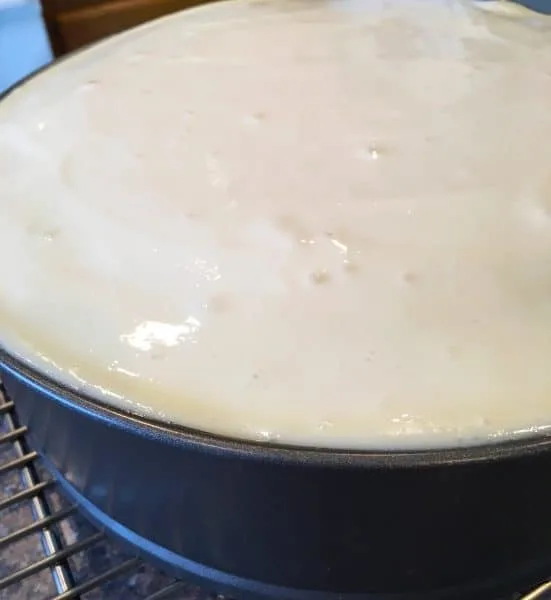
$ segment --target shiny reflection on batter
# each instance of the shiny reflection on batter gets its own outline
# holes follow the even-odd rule
[[[150,351],[155,345],[159,345],[169,347],[173,347],[185,342],[196,343],[195,334],[199,331],[201,324],[195,317],[189,316],[183,323],[177,324],[173,324],[156,321],[145,321],[139,324],[132,333],[120,335],[120,340],[137,349],[144,351]]]

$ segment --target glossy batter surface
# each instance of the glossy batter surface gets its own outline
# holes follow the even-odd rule
[[[236,1],[187,11],[120,36],[65,61],[20,88],[0,104],[0,252],[3,259],[0,298],[0,338],[4,346],[52,376],[111,404],[199,429],[241,438],[328,447],[388,448],[452,446],[526,434],[551,426],[551,30],[548,20],[528,13],[505,17],[462,2],[439,0]]]

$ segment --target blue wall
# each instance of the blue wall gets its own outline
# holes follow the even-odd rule
[[[0,0],[0,93],[28,74],[52,60],[52,55],[42,19],[38,0]]]

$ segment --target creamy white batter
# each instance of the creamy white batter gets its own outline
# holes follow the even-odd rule
[[[4,346],[47,373],[108,403],[203,430],[242,438],[327,447],[388,448],[452,446],[523,435],[551,426],[551,28],[548,20],[529,13],[510,19],[455,0],[393,0],[235,1],[187,11],[124,34],[59,64],[16,91],[0,104],[0,254],[3,258],[0,303],[0,338]]]

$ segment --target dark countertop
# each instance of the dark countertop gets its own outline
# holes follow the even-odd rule
[[[131,570],[116,579],[108,581],[99,587],[85,594],[82,600],[142,600],[171,584],[174,579],[141,562]],[[109,539],[103,539],[91,547],[70,557],[68,562],[76,584],[87,581],[132,558],[132,554],[124,551],[117,543]],[[0,579],[13,573],[19,569],[43,559],[45,555],[42,549],[40,533],[34,533],[0,549]],[[0,591],[0,600],[42,600],[51,598],[57,594],[50,571],[46,568],[38,573]],[[97,533],[96,529],[76,512],[61,522],[53,529],[64,547],[80,542]],[[31,501],[26,500],[0,511],[0,539],[34,522]],[[0,474],[0,502],[24,490],[25,486],[19,468]],[[197,600],[207,599],[210,595],[191,586],[183,586],[166,599]],[[52,512],[68,508],[68,503],[55,488],[45,490],[44,496]],[[0,467],[17,457],[17,450],[12,443],[0,444]],[[0,435],[9,431],[5,423],[0,423]],[[37,472],[40,478],[48,478],[47,474],[38,467]]]

